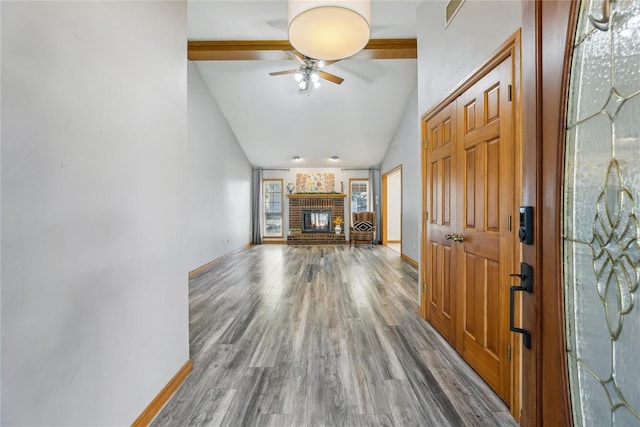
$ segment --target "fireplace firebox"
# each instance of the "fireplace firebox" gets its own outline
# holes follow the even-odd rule
[[[302,210],[302,233],[326,233],[331,231],[331,210]]]

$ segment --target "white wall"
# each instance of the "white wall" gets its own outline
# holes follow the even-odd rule
[[[387,232],[387,241],[401,241],[402,191],[401,170],[399,169],[387,176],[387,216],[386,220]]]
[[[196,63],[190,62],[188,66],[188,128],[189,162],[188,175],[190,200],[189,209],[189,269],[192,270],[222,256],[232,250],[251,242],[251,166],[201,75]]]
[[[417,10],[418,71],[419,112],[422,115],[439,102],[477,68],[487,61],[492,53],[521,26],[521,2],[517,0],[466,0],[446,29],[444,23],[446,0],[429,0],[421,3]]]
[[[186,230],[187,122],[186,2],[14,2],[2,1],[2,335],[2,425],[130,425],[188,359],[188,307]]]
[[[420,124],[418,110],[418,94],[415,90],[407,105],[399,126],[382,163],[381,167],[382,173],[386,173],[398,166],[402,165],[402,253],[415,261],[420,262],[420,254],[421,198],[421,171]]]

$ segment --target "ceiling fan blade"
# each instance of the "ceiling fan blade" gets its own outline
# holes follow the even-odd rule
[[[307,59],[304,55],[294,50],[290,50],[292,51],[284,51],[288,56],[295,60],[298,65],[306,65],[305,60]]]
[[[339,85],[340,84],[345,80],[342,78],[326,72],[318,70],[317,72],[319,77]]]
[[[300,71],[298,70],[288,70],[284,71],[274,72],[269,73],[270,76],[274,76],[290,74],[294,74]]]
[[[318,68],[323,68],[329,65],[333,64],[342,60],[343,59],[339,59],[337,60],[321,60],[316,63]]]

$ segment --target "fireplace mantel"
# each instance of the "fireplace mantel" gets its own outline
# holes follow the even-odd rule
[[[287,195],[290,199],[310,199],[317,198],[321,199],[330,198],[343,198],[347,195],[343,193],[292,193]]]

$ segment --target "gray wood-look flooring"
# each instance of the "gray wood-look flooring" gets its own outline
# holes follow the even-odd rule
[[[505,426],[516,425],[504,404],[428,323],[417,315],[417,271],[390,249],[382,246],[369,247],[260,245],[254,246],[225,258],[210,271],[190,282],[190,349],[195,368],[182,386],[153,422],[153,426],[305,426],[328,425],[351,426]]]

